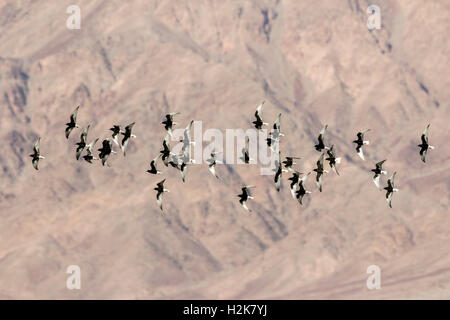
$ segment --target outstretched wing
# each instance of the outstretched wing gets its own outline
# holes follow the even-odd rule
[[[68,139],[68,138],[70,134],[73,129],[73,127],[71,127],[67,126],[65,130],[65,135],[67,139]]]
[[[157,195],[157,203],[160,209],[163,210],[162,206],[163,200],[163,192],[158,192]]]
[[[125,127],[125,134],[129,136],[130,134],[131,136],[131,132],[133,127],[135,123],[136,122],[134,122],[130,124]]]
[[[362,160],[365,160],[362,146],[357,146],[356,150],[358,155],[359,155]]]
[[[428,131],[430,124],[428,124],[423,133],[421,137],[422,143],[423,144],[428,144]]]
[[[392,208],[391,202],[392,198],[393,192],[387,192],[386,195],[386,200],[390,208]]]
[[[38,166],[39,158],[33,158],[32,162],[33,166],[36,170],[38,170]]]
[[[387,160],[386,159],[381,161],[377,163],[376,164],[376,168],[380,170],[382,169],[382,167],[383,163]]]
[[[77,107],[73,112],[70,117],[70,122],[74,124],[76,123],[77,115],[79,107],[78,105]]]
[[[316,178],[316,183],[320,192],[322,192],[322,175],[321,173],[317,173]]]
[[[40,152],[40,137],[38,137],[38,138],[34,145],[33,150],[34,148],[34,153],[39,154]]]
[[[373,181],[379,190],[380,188],[380,175],[376,174],[375,176],[374,174]]]
[[[86,140],[90,126],[89,124],[83,131],[80,137],[82,143],[86,144]]]

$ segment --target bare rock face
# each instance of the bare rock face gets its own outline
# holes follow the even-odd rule
[[[160,1],[90,1],[81,3],[81,30],[70,30],[66,28],[67,3],[5,0],[0,5],[0,174],[0,298],[55,298],[106,299],[117,298],[290,298],[448,298],[450,294],[449,249],[450,154],[448,125],[450,92],[449,49],[450,10],[446,1],[380,1],[382,29],[368,31],[365,1]],[[273,177],[260,175],[259,166],[217,165],[220,181],[211,176],[205,164],[189,166],[186,183],[182,183],[178,172],[164,168],[170,193],[165,194],[164,215],[157,206],[153,188],[160,178],[145,174],[150,161],[159,153],[165,133],[160,123],[165,113],[179,110],[178,127],[183,128],[192,120],[202,120],[203,132],[209,128],[250,128],[256,106],[264,99],[264,121],[271,122],[282,112],[282,155],[300,155],[298,169],[304,173],[313,169],[320,154],[312,147],[321,128],[328,123],[326,143],[334,145],[337,155],[343,158],[339,175],[325,174],[323,193],[317,191],[312,174],[306,186],[314,192],[301,207],[291,198],[285,173],[279,194],[273,186]],[[111,157],[111,167],[75,161],[75,145],[81,132],[77,128],[66,141],[63,128],[75,106],[79,105],[78,122],[83,126],[91,125],[88,140],[107,137],[112,124],[126,125],[136,120],[133,130],[137,137],[130,142],[126,158],[120,153]],[[389,173],[397,171],[396,183],[401,191],[394,195],[392,210],[387,205],[383,194],[374,187],[370,170],[382,158]],[[66,267],[77,264],[81,268],[82,290],[66,289]],[[430,122],[430,143],[437,148],[429,152],[426,165],[419,160],[420,134]],[[351,142],[359,130],[370,128],[364,162],[358,157]],[[255,185],[250,214],[241,209],[236,196],[244,184]],[[367,266],[378,265],[381,269],[381,290],[366,289]],[[32,145],[40,135],[43,159],[38,172],[31,166]]]

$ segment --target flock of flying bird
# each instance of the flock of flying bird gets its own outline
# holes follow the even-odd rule
[[[288,178],[292,197],[302,204],[303,197],[312,192],[305,189],[305,182],[313,170],[316,174],[316,183],[318,190],[322,193],[322,175],[329,172],[324,169],[324,160],[328,161],[330,168],[339,176],[336,164],[341,163],[341,158],[336,157],[333,145],[325,146],[324,137],[328,127],[326,124],[320,132],[314,147],[321,154],[314,169],[305,174],[294,169],[295,160],[301,158],[287,155],[282,162],[280,150],[275,161],[274,182],[276,190],[280,192],[282,172],[292,172],[292,176]],[[191,140],[190,133],[193,122],[192,120],[184,130],[181,151],[177,153],[172,152],[170,148],[173,126],[178,124],[172,120],[180,112],[168,113],[162,122],[167,133],[162,143],[163,148],[158,156],[151,160],[148,174],[162,174],[157,168],[157,163],[160,157],[166,167],[170,166],[180,171],[183,183],[185,180],[187,166],[195,162],[190,156],[190,146],[196,144]],[[87,137],[90,125],[83,129],[80,138],[80,142],[76,143],[75,157],[78,161],[84,150],[83,159],[92,164],[92,160],[101,160],[103,165],[107,164],[107,160],[111,153],[118,153],[113,150],[113,144],[117,145],[122,151],[125,157],[128,143],[131,138],[137,138],[132,132],[135,121],[122,130],[118,124],[110,128],[112,135],[102,141],[102,146],[99,150],[98,158],[93,156],[93,150],[98,138],[87,144]],[[393,193],[398,191],[394,184],[395,171],[387,181],[387,186],[381,189],[379,176],[388,174],[382,167],[386,159],[375,164],[375,168],[371,170],[374,174],[373,181],[378,189],[386,190],[386,201],[392,209],[391,201]],[[272,127],[266,140],[267,145],[274,151],[279,149],[280,137],[284,136],[280,128],[281,112]],[[419,153],[424,163],[428,149],[435,149],[428,142],[428,130],[431,125],[428,124],[421,136],[420,152]],[[356,144],[356,151],[360,158],[364,160],[363,146],[369,144],[369,140],[364,140],[364,136],[370,129],[357,132],[357,139],[352,142]],[[250,193],[250,189],[256,186],[247,185],[242,187],[242,193],[238,195],[241,206],[247,211],[252,212],[247,206],[247,199],[253,199]],[[77,121],[78,106],[70,116],[70,122],[66,123],[65,135],[67,139],[74,128],[80,128]],[[155,186],[157,204],[162,211],[163,194],[170,191],[164,187],[165,178]],[[255,114],[256,120],[252,122],[257,131],[261,129],[269,124],[262,121],[262,111],[264,101],[258,105]],[[38,170],[39,159],[46,159],[40,153],[40,136],[34,145],[34,151],[31,155],[33,167]],[[210,153],[211,158],[207,159],[209,171],[217,178],[219,178],[215,169],[216,163],[223,163],[217,159],[218,152],[214,151]],[[252,160],[249,155],[249,140],[246,136],[245,146],[242,150],[242,155],[240,159],[248,165]],[[119,143],[119,134],[123,136]]]

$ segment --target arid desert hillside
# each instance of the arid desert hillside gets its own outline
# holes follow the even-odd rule
[[[73,1],[4,0],[0,2],[0,224],[0,298],[7,299],[337,299],[450,298],[450,153],[449,142],[450,96],[450,3],[445,0],[314,1],[302,0],[244,1],[80,0],[81,30],[67,29],[67,8]],[[323,192],[318,192],[311,174],[306,186],[313,192],[301,206],[290,196],[286,172],[279,193],[274,189],[273,176],[260,175],[259,165],[216,165],[220,180],[213,177],[204,163],[189,166],[185,184],[176,170],[157,164],[164,173],[155,177],[146,173],[150,162],[159,152],[166,132],[161,124],[165,113],[179,111],[177,128],[183,128],[192,120],[202,121],[203,133],[207,128],[228,129],[251,127],[257,105],[265,99],[263,119],[271,124],[281,112],[281,154],[301,157],[296,168],[304,173],[313,169],[320,153],[313,149],[320,129],[328,123],[326,141],[342,159],[338,176],[331,172],[323,177]],[[64,126],[77,104],[80,125],[91,124],[89,138],[107,138],[111,125],[136,122],[126,156],[112,154],[109,167],[75,160],[75,148],[81,131],[75,129],[67,141],[64,135]],[[373,183],[371,170],[376,162],[384,159],[389,175],[396,170],[396,184],[401,191],[394,194],[391,209]],[[81,267],[82,290],[66,289],[67,266],[77,265]],[[421,133],[430,122],[430,144],[435,146],[423,164],[418,153]],[[367,266],[378,265],[381,269],[381,290],[370,290],[366,288]],[[373,3],[381,8],[381,29],[368,30],[366,8]],[[370,127],[365,148],[366,162],[359,158],[352,143],[358,131]],[[255,185],[249,214],[239,204],[237,195],[243,185]],[[164,195],[164,214],[158,209],[153,188],[163,177],[170,192]],[[40,136],[43,159],[38,172],[32,167],[30,156],[36,137]]]

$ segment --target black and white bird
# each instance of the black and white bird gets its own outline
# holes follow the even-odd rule
[[[99,156],[99,157],[102,161],[102,165],[104,166],[107,161],[108,158],[111,153],[116,153],[116,152],[112,150],[112,140],[111,138],[107,138],[102,141],[102,147],[97,151],[100,151]]]
[[[120,147],[118,139],[118,134],[122,132],[120,126],[118,125],[113,125],[113,127],[108,130],[111,130],[113,132],[112,135],[113,142],[118,146]]]
[[[189,152],[186,152],[186,149],[184,153],[183,151],[180,155],[180,158],[181,162],[179,166],[180,174],[181,172],[182,181],[185,182],[187,170],[187,166],[190,164],[195,163],[195,160],[190,158]]]
[[[253,160],[254,159],[250,158],[249,151],[249,137],[246,136],[245,139],[245,145],[243,149],[242,150],[242,155],[239,159],[243,161],[245,164],[249,164],[251,160],[252,162]]]
[[[92,164],[92,160],[98,160],[98,158],[94,157],[92,153],[93,152],[93,148],[96,143],[99,139],[97,137],[96,139],[86,146],[86,153],[83,157],[84,160]]]
[[[78,124],[76,123],[77,115],[79,108],[79,106],[77,106],[77,107],[70,116],[70,122],[66,123],[65,135],[67,139],[68,139],[71,132],[74,128],[79,128]]]
[[[333,145],[327,150],[327,154],[328,156],[325,160],[329,161],[329,164],[332,170],[338,175],[339,175],[338,170],[337,172],[336,164],[338,164],[341,162],[341,158],[340,157],[336,158],[334,151],[334,145]]]
[[[394,185],[394,180],[396,173],[397,172],[394,172],[387,182],[387,187],[384,188],[385,191],[386,189],[386,200],[389,206],[390,207],[392,208],[391,202],[393,193],[399,191],[399,189],[395,188]]]
[[[173,121],[173,117],[176,115],[181,114],[178,112],[174,112],[165,115],[165,119],[162,122],[163,125],[164,124],[165,131],[166,130],[171,137],[172,135],[173,124],[174,125],[178,123],[174,122]]]
[[[290,189],[292,197],[295,199],[296,199],[296,192],[298,188],[298,184],[300,179],[300,175],[301,173],[297,171],[293,171],[293,176],[287,179],[292,182],[290,184]]]
[[[275,160],[275,170],[274,168],[275,174],[274,179],[275,187],[278,192],[280,191],[281,184],[282,172],[288,172],[288,171],[282,168],[281,158],[280,151],[278,154],[278,159]]]
[[[366,129],[368,130],[358,132],[357,135],[357,139],[352,142],[357,144],[356,148],[357,154],[362,158],[360,159],[365,160],[363,151],[362,146],[364,145],[368,145],[369,143],[369,141],[368,140],[364,140],[364,136],[366,132],[370,131],[370,129]]]
[[[287,170],[292,171],[296,171],[291,167],[296,164],[298,164],[294,162],[294,159],[302,159],[299,157],[292,157],[286,156],[285,158],[286,160],[282,162]]]
[[[45,159],[45,157],[41,155],[40,154],[40,137],[38,137],[38,138],[34,145],[33,150],[33,154],[30,155],[31,158],[32,156],[32,164],[35,169],[38,170],[38,164],[40,159]]]
[[[134,127],[135,122],[133,122],[125,127],[125,131],[120,133],[123,135],[123,136],[121,144],[121,148],[124,155],[125,157],[126,153],[126,148],[131,138],[136,138],[136,136],[130,132],[132,132],[133,125]]]
[[[151,174],[161,174],[161,172],[156,167],[158,159],[163,155],[160,154],[150,162],[150,169],[146,171]]]
[[[268,147],[274,152],[277,151],[273,148],[275,147],[277,143],[272,137],[272,133],[270,132],[269,131],[267,138],[265,139]]]
[[[76,152],[76,158],[78,161],[81,155],[81,154],[86,146],[86,140],[90,126],[89,124],[83,131],[81,134],[80,138],[80,142],[78,142],[76,143],[77,147]]]
[[[251,212],[251,210],[247,207],[246,203],[248,199],[252,199],[254,198],[250,195],[250,191],[249,189],[256,187],[254,186],[244,186],[242,189],[242,194],[238,195],[239,199],[240,197],[239,201],[242,207],[249,212]]]
[[[167,134],[163,142],[163,150],[159,151],[162,155],[162,160],[165,166],[167,167],[169,163],[169,156],[171,155],[170,148],[170,136],[171,135]]]
[[[386,175],[387,173],[388,172],[384,170],[383,171],[382,166],[386,160],[386,159],[375,164],[375,169],[371,169],[372,172],[374,172],[373,181],[379,190],[380,188],[380,175],[382,174]]]
[[[192,120],[185,129],[183,133],[183,140],[179,141],[183,143],[182,147],[182,151],[186,156],[190,156],[190,148],[191,144],[195,146],[195,142],[191,141],[191,130],[193,122],[193,120]]]
[[[326,147],[324,143],[324,135],[327,129],[327,125],[325,125],[320,132],[318,138],[318,143],[314,146],[317,151],[321,152],[326,149]]]
[[[262,108],[265,101],[262,101],[259,106],[258,106],[256,110],[255,115],[256,120],[252,122],[257,130],[261,130],[263,125],[268,125],[268,123],[263,122],[262,119]]]
[[[428,130],[430,126],[430,124],[429,123],[421,136],[421,144],[417,146],[419,146],[421,148],[419,153],[423,162],[425,163],[425,160],[428,149],[434,149],[435,147],[428,144]]]
[[[298,184],[298,189],[296,192],[296,197],[299,203],[302,205],[302,200],[304,196],[304,195],[309,194],[312,192],[305,189],[305,187],[306,181],[311,172],[309,172],[303,176],[300,180]]]
[[[316,163],[318,167],[312,170],[316,172],[316,183],[320,192],[322,192],[322,177],[323,173],[328,173],[328,172],[326,169],[325,171],[323,165],[324,157],[324,153],[322,153],[319,159]]]
[[[281,113],[280,113],[277,118],[273,126],[272,133],[271,131],[271,136],[272,140],[278,141],[280,136],[281,137],[285,135],[282,133],[281,132],[281,127],[280,123]]]
[[[221,163],[221,161],[217,160],[217,154],[221,153],[220,152],[216,152],[211,152],[210,156],[212,157],[206,160],[208,163],[208,168],[211,173],[218,179],[220,179],[219,178],[216,172],[215,168],[217,163]]]
[[[164,188],[164,183],[166,179],[165,179],[156,184],[156,188],[153,189],[156,191],[157,191],[156,200],[157,198],[157,203],[160,209],[163,210],[162,203],[163,205],[163,193],[166,192],[170,192],[169,190]]]

